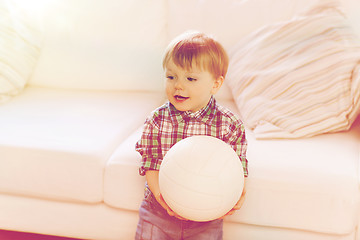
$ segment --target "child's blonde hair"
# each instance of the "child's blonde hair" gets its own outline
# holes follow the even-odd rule
[[[171,60],[178,66],[185,69],[190,70],[194,65],[200,69],[205,70],[209,72],[216,78],[221,77],[221,76],[225,78],[227,72],[229,61],[228,56],[225,50],[221,44],[210,37],[203,33],[197,32],[186,32],[173,40],[168,46],[165,53],[163,60],[163,68],[165,69],[169,61]]]

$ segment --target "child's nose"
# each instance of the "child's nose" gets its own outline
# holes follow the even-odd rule
[[[175,83],[175,88],[176,90],[180,90],[183,89],[182,84],[180,80],[177,80]]]

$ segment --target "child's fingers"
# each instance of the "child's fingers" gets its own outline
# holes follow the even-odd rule
[[[235,206],[234,207],[233,209],[238,210],[241,208],[245,200],[245,196],[242,196]]]
[[[188,221],[188,219],[184,218],[179,215],[175,213],[175,217],[181,220],[183,220]]]
[[[166,210],[169,215],[177,218],[181,220],[188,220],[184,218],[174,212],[166,203],[161,194],[159,195],[159,199],[158,201],[162,207]]]
[[[222,217],[218,219],[222,219],[226,216],[229,216],[234,214],[235,212],[241,208],[245,200],[245,195],[246,191],[244,191],[241,196],[239,200],[231,210]]]
[[[177,214],[173,211],[170,209],[171,208],[167,206],[166,211],[167,209],[167,213],[171,216],[175,217],[181,220],[189,220],[187,219],[186,219]]]
[[[158,203],[168,212],[169,216],[172,211],[168,205],[166,203],[161,194],[160,193],[157,199]]]
[[[238,210],[241,208],[245,200],[246,190],[246,188],[244,188],[241,196],[239,200],[236,204],[233,209]]]
[[[176,214],[169,208],[165,209],[167,210],[167,213],[171,216],[176,216]]]

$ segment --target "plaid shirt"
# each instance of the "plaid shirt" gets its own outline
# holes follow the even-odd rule
[[[141,139],[136,144],[136,150],[141,154],[142,158],[141,165],[139,171],[140,175],[145,175],[146,170],[159,170],[163,158],[169,149],[177,142],[185,138],[196,135],[206,135],[218,138],[229,144],[235,151],[238,155],[244,169],[244,176],[248,177],[248,163],[246,156],[247,142],[245,136],[245,131],[243,123],[233,113],[217,104],[213,96],[206,107],[194,113],[178,111],[172,104],[168,102],[154,111],[150,117],[146,119]]]

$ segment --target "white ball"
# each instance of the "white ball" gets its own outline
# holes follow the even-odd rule
[[[187,219],[200,222],[213,220],[223,216],[235,206],[243,191],[244,179],[243,167],[238,156],[230,146],[221,140],[214,137],[206,136],[192,136],[184,139],[175,144],[167,153],[164,158],[161,165],[159,175],[159,181],[160,191],[165,201],[171,209],[179,215]]]

